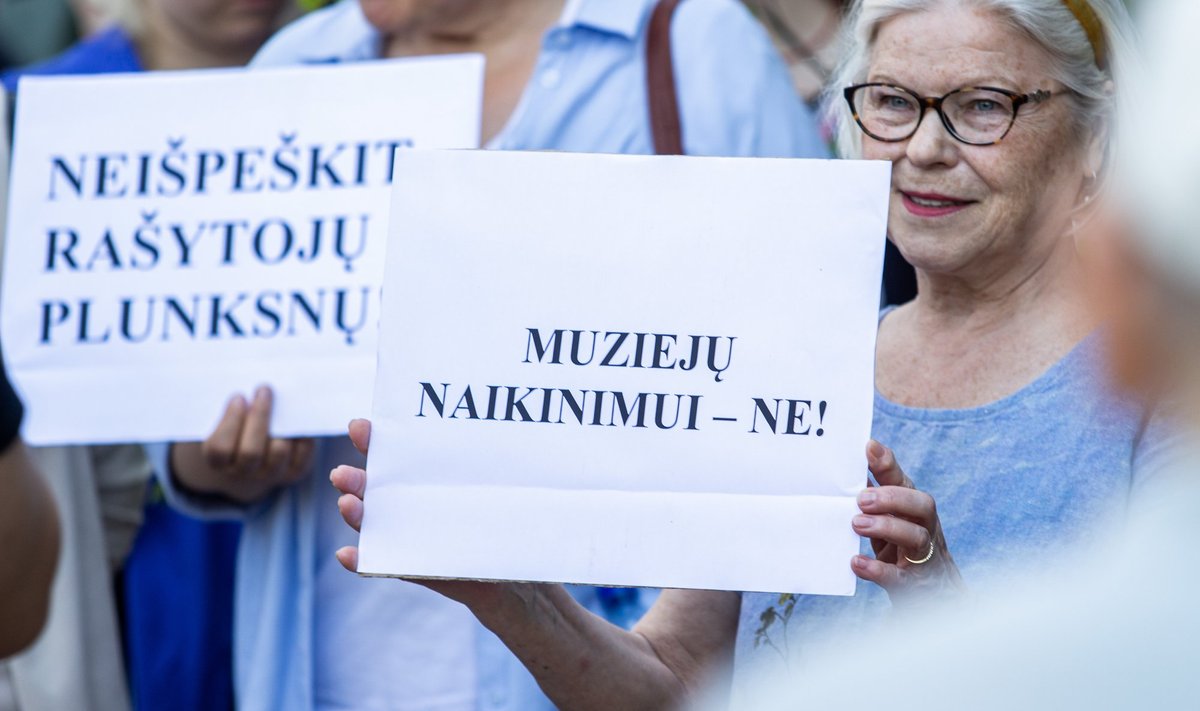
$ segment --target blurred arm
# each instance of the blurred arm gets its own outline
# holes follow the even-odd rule
[[[23,443],[18,439],[8,446],[0,456],[0,481],[3,485],[3,493],[0,497],[0,542],[5,552],[0,558],[0,658],[19,652],[36,638],[46,618],[50,593],[58,558],[60,536],[56,509],[47,486],[42,480]]]
[[[727,685],[741,597],[737,593],[682,590],[667,590],[630,633],[584,610],[560,585],[504,585],[499,587],[490,604],[471,606],[483,624],[496,633],[536,678],[546,695],[560,708],[569,711],[624,709],[667,709],[683,705],[716,684]]]

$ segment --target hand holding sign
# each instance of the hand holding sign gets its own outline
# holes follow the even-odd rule
[[[249,503],[258,500],[276,488],[297,482],[307,474],[315,445],[311,438],[287,439],[271,437],[270,422],[273,407],[273,394],[269,387],[260,386],[249,403],[240,393],[231,398],[221,419],[211,435],[203,442],[173,443],[170,456],[172,472],[181,483],[192,491],[218,494],[240,502]]]
[[[360,531],[364,506],[363,499],[366,483],[366,471],[360,468],[342,464],[330,472],[330,483],[342,494],[338,501],[339,512],[346,524],[356,531]],[[357,450],[366,457],[368,453],[371,427],[369,420],[355,419],[350,422],[348,429],[349,438]],[[358,550],[356,546],[346,546],[336,552],[337,559],[349,572],[357,572],[358,562]]]
[[[364,469],[342,464],[331,471],[330,478],[331,484],[342,494],[338,501],[338,509],[345,523],[356,531],[360,531],[362,522],[367,473]],[[410,579],[415,583],[423,585],[447,597],[473,608],[486,607],[501,594],[500,583],[469,581],[425,579]],[[359,452],[365,456],[368,454],[371,426],[370,420],[356,419],[350,423],[348,430],[349,437]],[[358,547],[346,546],[335,552],[338,560],[349,572],[358,572]]]
[[[935,600],[948,593],[955,594],[963,591],[964,583],[948,548],[933,498],[917,488],[900,467],[892,450],[873,440],[867,446],[868,467],[879,485],[860,492],[858,502],[861,513],[853,521],[854,531],[871,540],[875,558],[859,555],[852,558],[852,568],[860,578],[876,583],[887,590],[895,605],[910,599]]]

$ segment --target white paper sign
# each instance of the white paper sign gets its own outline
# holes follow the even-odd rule
[[[872,422],[874,352],[890,166],[871,162],[418,151],[400,168],[394,193],[394,230],[388,260],[359,571],[373,575],[550,581],[613,585],[851,594],[855,584],[848,562],[859,546],[850,524],[866,474],[864,450]]]
[[[2,339],[8,366],[29,410],[24,433],[34,444],[182,440],[207,437],[231,394],[269,383],[276,391],[273,433],[286,436],[343,433],[347,419],[369,409],[392,172],[411,147],[458,148],[478,145],[484,61],[477,55],[316,67],[180,72],[85,78],[30,78],[22,80],[17,109],[7,252],[4,275]]]

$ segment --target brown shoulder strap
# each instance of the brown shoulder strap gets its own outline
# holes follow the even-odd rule
[[[650,124],[654,142],[655,153],[659,155],[682,155],[684,151],[682,141],[682,132],[672,58],[670,32],[672,17],[681,0],[658,0],[650,19],[647,38],[646,56],[647,90]]]

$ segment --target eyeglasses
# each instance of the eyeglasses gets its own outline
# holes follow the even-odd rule
[[[1054,93],[1042,90],[1021,94],[993,87],[963,87],[940,97],[923,97],[904,87],[881,83],[867,83],[847,87],[843,92],[858,125],[866,134],[879,141],[896,142],[906,140],[915,134],[928,108],[936,111],[943,125],[954,138],[969,145],[992,145],[1000,142],[1010,130],[1022,105],[1047,101]]]

